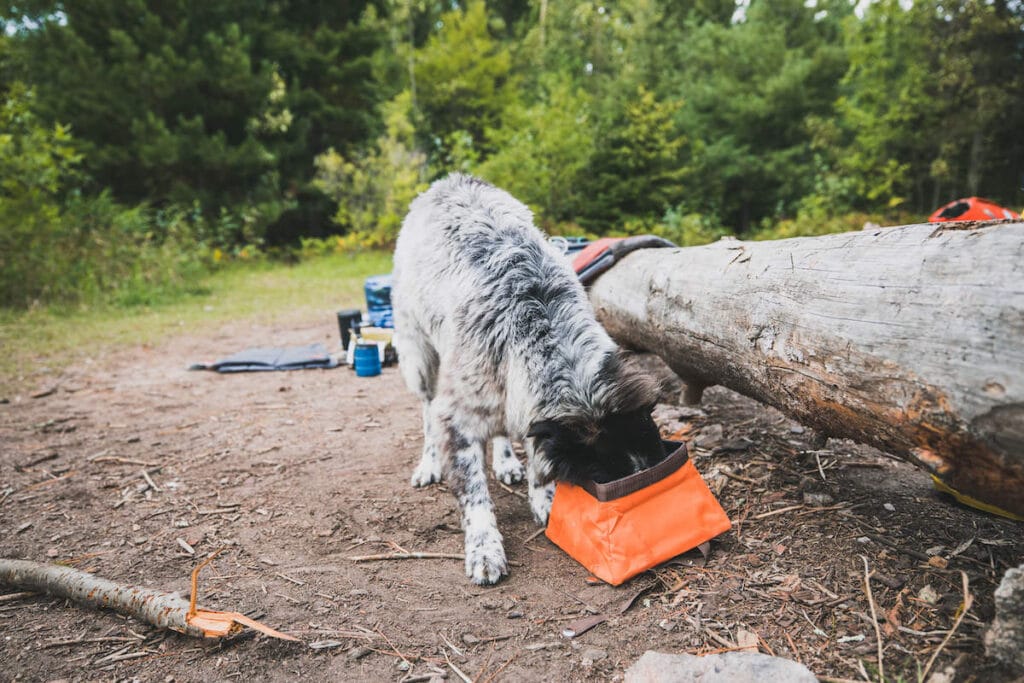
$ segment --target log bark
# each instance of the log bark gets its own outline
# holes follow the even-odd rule
[[[642,250],[630,254],[593,284],[589,294],[599,319],[621,345],[657,354],[691,386],[690,397],[698,400],[701,387],[719,384],[769,404],[826,435],[854,439],[919,464],[965,494],[1024,516],[1024,222],[1004,222],[927,224],[768,242],[723,241],[702,247]]]

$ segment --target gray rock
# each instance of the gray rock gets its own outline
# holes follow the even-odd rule
[[[693,446],[706,450],[712,450],[722,443],[724,435],[722,424],[710,424],[701,428],[700,432],[695,438],[693,442]]]
[[[995,617],[991,626],[985,636],[985,644],[987,654],[1014,669],[1024,672],[1024,563],[1018,567],[1007,571],[994,594],[995,602]]]
[[[605,659],[607,656],[607,651],[599,648],[591,647],[583,650],[581,658],[583,666],[589,666],[598,661]]]
[[[743,652],[731,652],[700,657],[686,654],[670,654],[648,651],[626,671],[624,683],[817,683],[817,679],[806,667],[793,661],[757,653]]]

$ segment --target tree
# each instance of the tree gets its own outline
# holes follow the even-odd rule
[[[511,103],[514,93],[511,81],[511,59],[509,50],[491,35],[486,4],[481,0],[471,0],[464,8],[444,13],[439,20],[440,27],[415,54],[415,74],[417,89],[417,107],[423,119],[419,132],[422,146],[431,151],[432,161],[442,170],[451,162],[445,156],[458,144],[479,148],[486,147],[486,131],[500,126],[502,114]],[[469,140],[458,140],[467,135]],[[484,154],[492,150],[482,149]]]
[[[366,2],[341,3],[326,10],[321,3],[298,0],[277,3],[180,0],[171,2],[91,0],[80,3],[38,3],[15,36],[18,73],[36,86],[38,114],[47,122],[73,122],[95,193],[108,186],[120,201],[201,206],[213,218],[227,211],[233,228],[224,238],[230,241],[257,239],[308,184],[313,174],[313,157],[331,144],[345,148],[377,133],[371,57],[379,43],[374,26],[358,24]],[[7,5],[5,16],[26,12],[23,7]]]
[[[691,139],[690,178],[685,209],[718,216],[722,222],[743,233],[762,220],[794,212],[799,200],[813,188],[814,171],[806,124],[811,117],[831,115],[838,79],[846,68],[845,54],[835,44],[843,18],[852,10],[840,1],[809,8],[800,0],[778,2],[752,2],[743,21],[730,24],[707,22],[694,26],[686,41],[679,44],[677,62],[680,70],[672,92],[685,103],[678,115],[683,132]]]

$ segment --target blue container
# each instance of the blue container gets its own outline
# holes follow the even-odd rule
[[[357,376],[364,377],[369,377],[381,374],[381,365],[378,346],[374,343],[358,343],[355,348],[354,352],[353,363]]]
[[[391,300],[392,276],[389,274],[367,277],[364,287],[367,304],[368,316],[371,326],[386,328],[394,328]]]

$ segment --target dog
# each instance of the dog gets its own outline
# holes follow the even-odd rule
[[[411,483],[418,487],[446,479],[460,507],[465,538],[465,570],[474,584],[493,585],[509,570],[487,485],[484,459],[487,440],[493,440],[493,470],[507,484],[523,479],[524,469],[512,451],[510,440],[523,443],[527,458],[528,501],[537,523],[546,525],[556,482],[610,481],[650,467],[665,458],[658,431],[651,414],[658,392],[657,384],[620,351],[596,319],[585,292],[566,259],[534,225],[531,211],[508,193],[472,176],[453,174],[438,181],[412,202],[397,239],[394,255],[392,299],[395,321],[395,342],[405,383],[422,400],[424,446]]]

